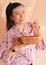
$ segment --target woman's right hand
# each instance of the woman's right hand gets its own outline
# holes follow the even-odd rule
[[[37,20],[35,20],[32,27],[36,29],[39,29],[40,28],[39,23]]]

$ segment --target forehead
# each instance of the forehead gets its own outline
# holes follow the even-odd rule
[[[13,12],[25,11],[25,7],[23,6],[19,6],[15,8],[14,7]]]

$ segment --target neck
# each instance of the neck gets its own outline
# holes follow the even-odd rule
[[[16,27],[23,31],[24,29],[24,24],[16,24]]]

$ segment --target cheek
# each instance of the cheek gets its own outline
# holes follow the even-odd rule
[[[16,19],[16,15],[13,15],[13,19]]]
[[[18,15],[14,15],[14,19],[16,19],[16,20],[20,18]]]
[[[26,20],[27,16],[26,18],[26,14],[23,18]]]

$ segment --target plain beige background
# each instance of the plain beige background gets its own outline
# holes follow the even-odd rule
[[[0,0],[0,45],[2,42],[2,37],[3,39],[5,32],[6,34],[6,21],[5,10],[9,2],[17,2],[15,1],[20,2],[23,4],[24,4],[27,9],[28,21],[32,21],[32,22],[36,20],[37,19],[40,23],[41,27],[42,25],[42,30],[41,31],[43,34],[44,38],[46,38],[46,0]],[[36,65],[39,65],[37,64],[41,62],[38,62],[41,60],[38,58],[38,57],[42,58],[41,61],[42,62],[46,60],[44,59],[46,56],[43,57],[42,55],[42,57],[39,55],[43,53],[41,51],[37,52],[39,51],[35,52],[37,53],[36,58],[40,60],[37,60],[34,62],[38,61],[37,62],[36,64],[34,63]],[[0,60],[0,65],[2,65],[1,61]],[[43,52],[46,53],[46,51]],[[42,64],[38,64],[40,65],[42,65]],[[4,65],[4,64],[3,63],[3,65]],[[44,63],[44,65],[45,65],[45,64]]]
[[[37,51],[36,49],[35,53],[36,52],[35,56],[35,60],[33,61],[33,65],[46,65],[46,50],[39,50]]]

